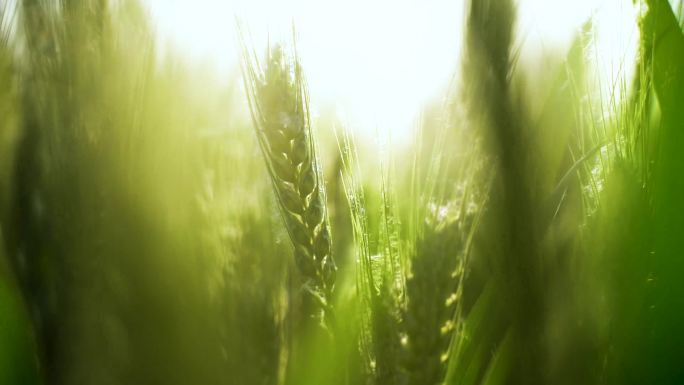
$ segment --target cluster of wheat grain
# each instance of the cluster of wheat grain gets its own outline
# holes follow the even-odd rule
[[[265,66],[261,68],[246,55],[243,71],[257,137],[265,158],[284,221],[294,247],[295,262],[301,273],[307,280],[305,290],[316,303],[318,311],[314,313],[323,323],[331,314],[331,301],[335,281],[336,267],[332,254],[331,233],[327,213],[325,192],[310,123],[308,98],[300,65],[295,56],[291,57],[279,45],[269,49]]]

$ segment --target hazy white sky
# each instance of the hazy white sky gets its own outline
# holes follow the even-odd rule
[[[238,51],[235,46],[235,17],[239,18],[247,24],[256,46],[265,46],[267,39],[291,38],[292,22],[296,25],[299,51],[303,62],[314,106],[333,103],[351,125],[364,130],[391,130],[396,137],[406,134],[426,101],[446,86],[457,67],[463,27],[464,0],[146,0],[161,36],[192,57],[211,63],[221,71],[227,73],[236,68]],[[598,33],[603,43],[600,60],[606,65],[619,59],[638,38],[631,2],[622,0],[520,0],[519,27],[527,45],[535,49],[567,43],[578,26],[593,15],[600,26]],[[618,66],[607,66],[609,73]]]

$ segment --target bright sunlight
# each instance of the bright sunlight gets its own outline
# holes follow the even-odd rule
[[[373,137],[379,132],[391,131],[392,137],[399,141],[409,140],[424,104],[435,100],[448,85],[457,72],[463,32],[463,13],[466,6],[464,0],[352,0],[346,1],[324,0],[146,0],[162,38],[181,52],[208,65],[226,76],[238,68],[239,51],[236,45],[236,18],[244,21],[254,42],[261,46],[270,39],[274,41],[291,38],[293,25],[296,29],[298,49],[305,67],[314,107],[332,107],[345,122]],[[606,90],[612,93],[617,79],[631,75],[629,60],[635,53],[638,36],[633,7],[627,2],[619,0],[520,0],[518,17],[521,43],[527,52],[534,56],[549,50],[561,50],[568,46],[583,23],[593,19],[598,27],[594,36],[597,41],[597,60],[602,67]]]

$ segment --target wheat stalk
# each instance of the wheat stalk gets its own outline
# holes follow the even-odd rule
[[[313,316],[320,316],[322,321],[330,316],[330,301],[335,281],[336,267],[331,253],[332,247],[330,227],[327,215],[325,193],[310,124],[307,92],[296,54],[289,58],[279,44],[268,50],[266,66],[262,69],[255,57],[243,49],[243,74],[254,125],[259,143],[264,156],[285,225],[294,246],[294,256],[297,267],[306,280],[305,290],[319,307]]]

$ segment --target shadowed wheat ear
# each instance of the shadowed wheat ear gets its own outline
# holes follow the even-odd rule
[[[325,193],[310,124],[307,92],[299,63],[295,54],[288,56],[280,44],[268,49],[265,67],[261,66],[256,58],[243,46],[243,57],[242,68],[247,96],[258,140],[263,153],[285,225],[294,246],[294,256],[297,267],[306,280],[305,289],[317,305],[312,314],[324,321],[331,316],[330,301],[334,285],[336,268],[331,252],[330,226],[327,215]]]

